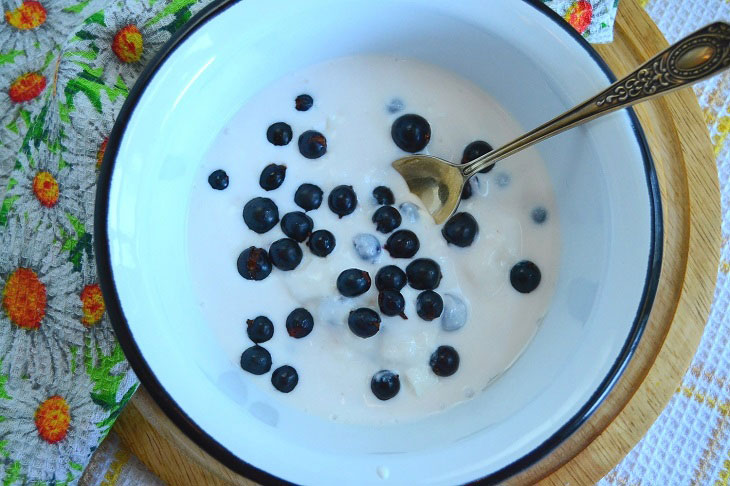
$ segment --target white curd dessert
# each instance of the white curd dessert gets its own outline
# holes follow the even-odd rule
[[[384,424],[415,420],[475,396],[509,367],[529,343],[550,303],[559,267],[559,227],[552,188],[543,162],[533,148],[513,156],[471,180],[471,197],[463,200],[457,212],[472,215],[479,230],[471,240],[468,216],[460,216],[467,225],[437,226],[390,163],[407,154],[395,142],[426,145],[421,151],[460,163],[466,151],[484,148],[474,141],[484,141],[496,148],[524,131],[490,96],[473,84],[439,68],[411,60],[380,56],[359,56],[332,60],[289,74],[247,100],[210,147],[190,196],[188,248],[195,288],[208,325],[219,338],[222,351],[237,363],[253,343],[247,332],[247,322],[263,315],[273,324],[273,337],[259,344],[270,356],[270,370],[260,359],[252,364],[267,370],[258,375],[241,370],[251,381],[290,405],[332,420],[362,424]],[[243,258],[244,272],[261,280],[245,279],[239,271],[239,256],[250,246],[268,251],[273,243],[286,237],[279,222],[285,213],[306,212],[315,230],[328,230],[335,238],[334,250],[325,256],[314,255],[306,240],[296,244],[303,256],[278,266],[297,266],[292,270],[255,267],[269,257]],[[416,259],[429,259],[437,264],[441,279],[423,273],[434,264],[422,261],[408,273],[414,280],[400,289],[406,318],[387,315],[380,306],[375,276],[384,266],[395,265],[404,271]],[[380,185],[391,189],[401,221],[394,231],[378,232],[372,216],[381,206],[372,194]],[[272,227],[260,233],[251,229],[242,216],[245,205],[256,198],[268,198],[279,213]],[[357,199],[353,212],[340,216],[328,206],[331,193],[339,186],[351,187]],[[406,229],[416,235],[420,247],[412,258],[396,258],[391,236]],[[295,309],[307,309],[314,323],[310,333],[296,339],[287,330],[287,319]],[[295,192],[304,183],[316,185],[322,192],[321,207],[306,211],[295,202]],[[354,297],[344,296],[336,284],[340,273],[356,268],[354,286],[370,279],[369,289]],[[378,314],[377,332],[368,338],[368,321],[353,331],[350,312],[363,308]],[[432,285],[444,307],[439,313],[436,296],[422,301],[421,314],[438,313],[431,321],[420,317],[417,307],[419,295]],[[272,163],[286,168],[273,168],[265,184],[281,185],[268,191],[260,183],[261,172]],[[393,210],[382,210],[380,223],[388,230]],[[276,370],[286,364],[296,371],[297,380]],[[318,137],[301,141],[313,130],[326,138],[326,151]],[[420,118],[428,123],[430,138],[417,123]],[[261,215],[260,199],[248,208]],[[351,196],[349,189],[340,188],[334,195]],[[372,379],[387,381],[371,389]]]

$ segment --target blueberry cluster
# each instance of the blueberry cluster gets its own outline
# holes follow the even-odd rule
[[[274,326],[271,320],[264,316],[259,316],[254,319],[250,319],[246,321],[247,326],[246,330],[248,336],[254,344],[243,352],[240,359],[240,365],[242,369],[256,375],[263,375],[270,371],[272,364],[272,360],[270,352],[262,346],[259,345],[269,340],[273,337],[274,331]],[[271,382],[275,389],[283,393],[289,393],[295,388],[298,383],[298,374],[295,368],[289,365],[284,365],[275,369],[272,373]]]
[[[374,336],[381,328],[381,315],[409,319],[405,313],[406,301],[401,291],[407,285],[419,292],[415,304],[416,313],[423,321],[432,321],[440,317],[444,331],[455,331],[464,326],[467,318],[467,304],[457,295],[437,293],[442,276],[440,265],[431,258],[415,257],[420,248],[419,238],[412,230],[400,228],[404,221],[414,223],[420,218],[418,206],[404,201],[396,209],[394,193],[387,186],[378,186],[371,193],[378,206],[371,216],[375,231],[388,236],[383,247],[375,234],[363,233],[354,236],[353,249],[364,262],[375,263],[384,248],[393,259],[410,259],[404,270],[397,265],[386,265],[378,269],[373,278],[367,271],[357,268],[346,269],[337,276],[336,287],[341,296],[352,298],[365,294],[374,284],[378,292],[377,305],[379,311],[366,307],[354,308],[347,317],[348,327],[353,334],[364,339]],[[275,266],[280,271],[291,271],[301,263],[303,252],[301,244],[305,244],[313,255],[325,258],[335,249],[336,241],[333,233],[325,229],[315,229],[314,220],[306,213],[319,209],[324,201],[325,192],[314,183],[302,183],[295,192],[294,203],[303,210],[290,212],[280,218],[277,204],[268,197],[254,197],[243,206],[243,221],[249,229],[260,234],[266,233],[279,224],[286,237],[273,242],[268,250],[252,246],[242,251],[237,260],[238,273],[247,280],[264,280]],[[261,344],[271,339],[274,333],[274,325],[266,316],[259,316],[247,322],[247,334],[254,344],[241,354],[241,368],[256,375],[268,374],[272,365],[271,355]],[[416,114],[405,114],[394,120],[391,129],[392,140],[400,149],[413,153],[423,150],[431,140],[431,127],[426,119]],[[444,224],[441,233],[448,244],[464,248],[472,245],[479,231],[477,220],[469,212],[458,212]],[[508,277],[512,286],[519,293],[530,293],[538,287],[541,277],[540,269],[530,260],[522,260],[512,267]],[[351,185],[338,185],[326,196],[329,209],[340,218],[353,214],[358,205],[358,197]],[[431,354],[429,364],[435,376],[448,377],[457,372],[460,360],[458,352],[451,346],[441,345]],[[371,391],[379,400],[388,400],[397,395],[400,389],[399,374],[385,369],[372,374]],[[314,328],[314,318],[306,308],[296,308],[288,315],[285,325],[288,336],[298,339],[308,336]],[[314,159],[323,156],[328,148],[326,138],[319,132],[308,130],[299,135],[298,148],[303,158]],[[270,163],[260,172],[259,185],[265,191],[275,191],[285,182],[287,168],[284,164]],[[288,364],[275,369],[270,380],[276,389],[285,393],[292,391],[298,383],[297,371]],[[292,127],[283,121],[270,125],[265,136],[275,146],[288,145],[293,138]],[[466,145],[460,163],[465,164],[491,151],[492,147],[485,141],[478,140]],[[208,182],[214,190],[225,190],[229,184],[229,176],[220,168],[209,175]],[[303,93],[295,98],[296,111],[306,111],[312,108],[314,99]],[[529,215],[535,224],[543,224],[549,215],[544,207],[534,207]],[[386,108],[392,113],[403,110],[403,102],[394,99]],[[466,185],[461,199],[472,197],[472,188]],[[508,185],[509,175],[499,173],[507,179],[502,186]],[[493,166],[481,171],[489,173]]]

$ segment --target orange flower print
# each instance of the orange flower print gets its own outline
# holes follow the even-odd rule
[[[61,396],[55,395],[42,402],[38,407],[34,415],[34,420],[39,436],[49,444],[54,444],[62,440],[66,437],[71,421],[71,417],[68,403]]]
[[[11,26],[19,30],[28,30],[37,28],[45,22],[47,17],[47,11],[40,2],[33,0],[29,0],[24,2],[14,10],[5,12],[5,18],[7,23]]]
[[[81,292],[80,297],[82,304],[82,313],[83,311],[82,323],[87,327],[94,326],[100,322],[105,312],[105,304],[99,284],[94,283],[86,285]]]
[[[112,41],[112,50],[120,61],[127,63],[131,63],[139,61],[143,53],[144,41],[142,35],[136,25],[131,24],[120,29],[115,35]]]
[[[31,269],[22,267],[14,270],[8,277],[2,292],[2,306],[11,322],[22,329],[38,329],[45,314],[47,299],[45,286],[38,278],[37,274]]]
[[[575,2],[569,7],[564,15],[564,19],[569,23],[581,34],[583,34],[589,26],[592,20],[593,10],[591,3],[585,0],[580,0]]]
[[[46,85],[46,78],[42,74],[35,72],[29,72],[21,75],[12,82],[9,87],[8,92],[10,98],[13,102],[18,103],[27,102],[32,100],[39,96],[45,89]]]

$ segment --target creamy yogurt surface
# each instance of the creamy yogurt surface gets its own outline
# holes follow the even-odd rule
[[[478,139],[497,147],[524,132],[494,99],[472,83],[439,68],[412,60],[373,55],[335,59],[289,74],[248,99],[210,146],[190,195],[188,250],[194,286],[207,325],[218,336],[222,352],[238,364],[242,352],[253,345],[246,333],[246,321],[262,315],[274,322],[274,337],[261,344],[272,356],[272,371],[282,365],[295,367],[300,381],[290,393],[281,393],[271,385],[271,372],[259,376],[242,371],[253,384],[269,391],[275,399],[331,420],[360,424],[380,425],[415,420],[443,410],[482,391],[517,359],[536,331],[549,306],[559,269],[559,227],[552,187],[543,161],[532,148],[497,163],[494,169],[471,180],[473,196],[463,201],[458,209],[475,216],[480,231],[471,246],[462,248],[449,243],[390,163],[407,154],[394,143],[390,127],[399,116],[412,113],[424,117],[431,126],[431,139],[423,151],[459,164],[465,146]],[[383,247],[389,235],[377,232],[371,218],[378,206],[372,195],[374,187],[387,185],[395,195],[395,208],[406,202],[420,207],[415,216],[403,211],[400,229],[409,229],[417,235],[421,246],[414,258],[430,258],[439,263],[443,277],[435,291],[443,297],[448,313],[455,299],[465,302],[468,320],[459,330],[445,331],[441,317],[427,322],[416,314],[416,299],[421,290],[403,287],[406,319],[382,315],[378,307],[378,291],[373,284],[365,294],[352,298],[341,296],[336,287],[338,274],[348,268],[365,270],[373,280],[381,267],[392,264],[404,269],[413,259],[393,258],[383,249],[375,260],[364,261],[354,249],[353,237],[363,233],[375,236]],[[304,257],[293,271],[275,269],[262,281],[246,280],[237,272],[238,254],[250,246],[266,249],[275,241],[285,237],[279,224],[261,235],[249,229],[241,216],[244,205],[255,196],[273,199],[280,217],[291,211],[304,211],[294,203],[294,192],[303,183],[317,184],[324,192],[322,206],[307,213],[314,221],[314,230],[327,229],[337,238],[334,251],[324,258],[313,255],[305,243],[300,244]],[[380,330],[370,338],[357,337],[347,326],[348,313],[363,306],[380,313]],[[542,275],[538,287],[530,293],[520,293],[510,284],[510,270],[524,259],[536,263]],[[326,205],[330,190],[342,184],[352,186],[359,200],[355,212],[340,218]],[[432,353],[443,344],[455,348],[460,358],[458,371],[449,377],[436,376],[429,363]],[[371,377],[382,369],[399,374],[400,391],[390,400],[379,400],[370,390]],[[313,332],[301,339],[290,338],[284,325],[290,312],[302,306],[314,316]],[[326,155],[309,160],[299,153],[297,138],[307,130],[319,130],[327,139]],[[286,165],[285,182],[275,190],[266,191],[258,184],[262,169],[270,163]],[[276,121],[290,124],[294,136],[289,144],[276,147],[266,139],[267,128]],[[219,168],[228,174],[229,186],[215,191],[208,182],[208,175]],[[313,98],[313,106],[306,111],[295,111],[294,99],[304,92]]]

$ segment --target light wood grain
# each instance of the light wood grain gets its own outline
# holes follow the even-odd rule
[[[692,91],[686,90],[638,106],[636,110],[647,136],[660,180],[665,229],[664,252],[661,281],[649,322],[635,355],[618,383],[602,406],[583,426],[548,457],[509,483],[526,484],[540,480],[547,485],[586,485],[595,483],[625,456],[651,425],[673,394],[688,366],[701,337],[713,294],[720,248],[720,220],[719,193],[715,163],[702,114]],[[153,471],[171,486],[225,485],[230,484],[249,486],[255,484],[232,472],[208,456],[179,431],[159,409],[144,390],[140,390],[118,420],[115,429],[125,444]],[[621,0],[617,22],[615,42],[597,49],[618,76],[622,75],[667,45],[656,27],[635,0]]]

